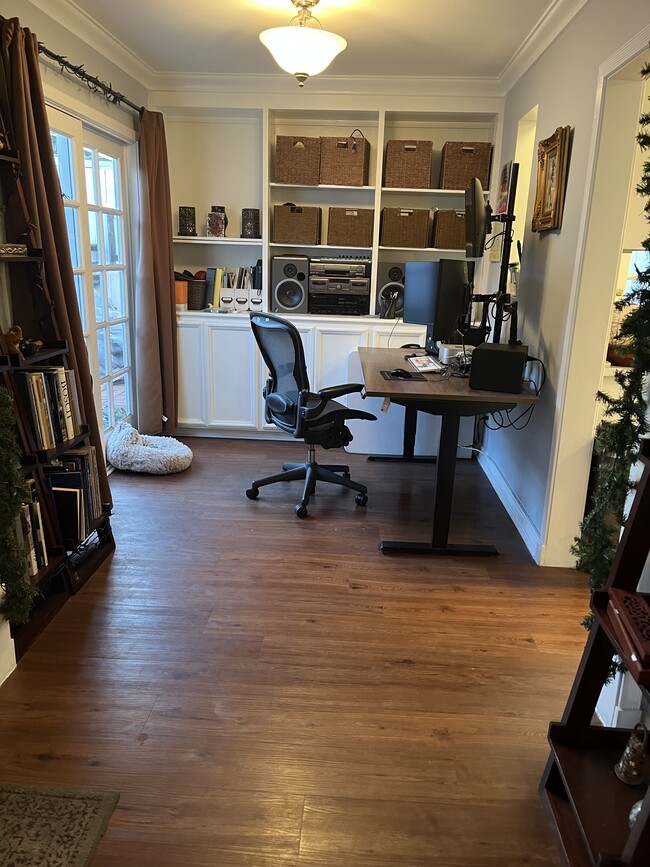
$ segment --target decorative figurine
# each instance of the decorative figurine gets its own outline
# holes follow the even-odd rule
[[[219,206],[213,205],[210,212],[207,216],[207,235],[211,237],[217,237],[222,238],[226,237],[226,231],[228,224],[228,220],[224,206]]]
[[[620,780],[628,785],[636,786],[644,782],[642,773],[648,737],[648,731],[643,723],[637,723],[632,731],[626,747],[619,761],[614,768],[614,772]]]
[[[17,325],[13,325],[6,333],[2,334],[7,346],[9,354],[20,354],[20,345],[23,336],[21,327]]]

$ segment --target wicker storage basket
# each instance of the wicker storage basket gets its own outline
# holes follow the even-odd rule
[[[274,216],[273,237],[274,243],[319,245],[320,241],[321,207],[301,207],[291,204],[284,205],[274,206]]]
[[[342,208],[329,207],[329,214],[327,240],[327,245],[338,246],[372,247],[374,209]]]
[[[433,232],[433,247],[443,249],[465,249],[465,215],[464,211],[449,210],[437,210],[434,215]]]
[[[369,157],[370,147],[368,142],[359,130],[354,130],[350,137],[320,137],[320,184],[359,186],[367,185],[368,181]],[[355,138],[354,133],[360,133]]]
[[[431,184],[433,145],[431,141],[404,140],[391,140],[387,142],[384,175],[384,186],[388,187],[409,188],[429,188]]]
[[[203,310],[206,306],[206,292],[207,284],[206,280],[188,280],[187,285],[187,306],[189,310]]]
[[[480,181],[483,188],[487,188],[489,184],[492,144],[484,142],[457,142],[453,141],[444,143],[442,151],[439,187],[443,189],[466,190],[472,178],[477,177]]]
[[[318,185],[319,181],[320,161],[320,139],[315,137],[285,136],[280,135],[276,136],[275,179],[276,183]]]
[[[430,210],[418,209],[384,208],[382,212],[381,229],[381,246],[391,247],[424,248],[429,246],[431,230],[431,214]]]

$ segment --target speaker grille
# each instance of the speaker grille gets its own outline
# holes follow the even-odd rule
[[[286,310],[294,310],[305,302],[305,288],[301,283],[293,279],[284,279],[275,287],[275,298],[279,306]]]

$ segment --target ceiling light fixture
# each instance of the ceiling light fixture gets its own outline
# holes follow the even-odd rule
[[[310,13],[310,8],[318,4],[319,0],[291,0],[299,10],[298,15],[291,19],[288,26],[272,28],[262,32],[259,37],[282,69],[295,76],[301,88],[306,79],[323,71],[347,45],[346,40],[336,34],[322,29],[320,22]],[[313,22],[317,23],[319,29],[307,26]]]

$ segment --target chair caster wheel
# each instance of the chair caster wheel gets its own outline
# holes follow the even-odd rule
[[[357,505],[362,506],[366,506],[368,501],[368,498],[367,494],[363,494],[361,493],[356,496],[355,500]]]
[[[308,513],[307,508],[305,505],[300,504],[295,506],[295,513],[297,517],[302,519],[306,517]]]
[[[253,500],[257,499],[259,495],[259,489],[255,488],[250,488],[246,490],[246,495],[248,499]]]

